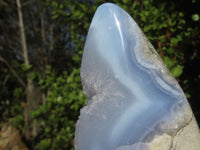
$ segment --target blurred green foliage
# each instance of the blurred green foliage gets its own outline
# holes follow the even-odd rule
[[[86,104],[86,98],[82,91],[80,75],[80,63],[87,32],[93,15],[100,4],[109,1],[101,0],[92,1],[88,0],[83,1],[65,0],[46,0],[44,7],[49,10],[52,21],[56,22],[60,20],[69,27],[68,33],[70,37],[70,42],[73,46],[73,56],[69,64],[67,69],[60,71],[53,65],[46,66],[45,72],[38,71],[34,65],[27,67],[22,63],[12,63],[18,65],[17,67],[20,74],[28,76],[41,90],[45,95],[45,103],[41,104],[37,110],[31,112],[32,118],[39,123],[39,134],[31,141],[27,141],[30,149],[43,150],[65,149],[74,150],[74,133],[76,120],[78,119],[80,108]],[[200,43],[199,37],[200,33],[199,29],[199,12],[187,11],[183,6],[187,6],[180,2],[181,6],[172,1],[156,0],[110,0],[124,9],[134,18],[145,34],[152,43],[161,57],[163,59],[173,75],[180,83],[185,91],[188,98],[195,99],[195,91],[200,90],[200,73],[190,69],[194,64],[198,64],[200,59],[198,50]],[[25,105],[25,100],[26,91],[20,86],[16,82],[14,78],[8,70],[1,70],[0,79],[0,86],[4,87],[0,92],[1,99],[0,104],[0,112],[2,112],[1,121],[10,121],[23,132],[24,120],[23,110]],[[200,118],[200,111],[198,107],[195,115]],[[192,1],[191,7],[198,4],[196,1]],[[61,63],[69,63],[64,61]]]
[[[36,148],[40,150],[61,149],[69,149],[73,147],[73,143],[75,124],[78,117],[80,108],[84,106],[86,102],[86,98],[81,89],[82,89],[80,79],[80,69],[74,68],[72,72],[69,75],[65,70],[61,75],[57,76],[50,66],[47,66],[46,73],[46,78],[44,81],[39,75],[38,78],[39,84],[44,92],[47,90],[48,95],[47,95],[45,104],[40,106],[37,111],[32,111],[32,117],[37,120],[40,120],[41,125],[41,129],[38,137],[37,138],[38,143],[36,144]]]

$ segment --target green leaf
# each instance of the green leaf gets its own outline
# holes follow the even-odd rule
[[[57,14],[55,15],[54,16],[53,14],[52,19],[56,19],[60,16]]]
[[[60,9],[63,9],[64,7],[64,5],[62,4],[60,4]]]
[[[182,17],[185,15],[181,12],[179,12],[179,16]]]
[[[195,21],[199,21],[199,15],[197,14],[193,14],[192,16],[192,20]]]
[[[53,1],[52,4],[52,6],[53,8],[57,8],[58,4],[58,3]]]
[[[128,0],[122,0],[123,2],[124,3],[126,4],[130,1]]]
[[[36,148],[40,150],[49,150],[50,149],[51,139],[45,139],[41,141],[40,142],[40,143],[36,145]]]
[[[168,57],[166,57],[168,56],[164,57],[164,60],[167,65],[167,66],[169,69],[174,65],[174,61]]]
[[[183,70],[183,66],[179,65],[178,65],[172,69],[171,72],[176,79],[178,77],[182,74]]]
[[[26,64],[22,64],[21,67],[24,72],[25,72],[31,69],[32,65],[27,66]]]

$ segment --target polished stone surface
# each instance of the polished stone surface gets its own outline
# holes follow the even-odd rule
[[[184,94],[177,82],[169,72],[166,66],[156,52],[141,30],[132,18],[122,9],[116,5],[109,3],[105,3],[98,8],[92,20],[85,45],[82,61],[81,74],[83,89],[88,99],[87,106],[81,109],[81,114],[76,125],[75,146],[75,150],[150,150],[152,145],[146,144],[151,142],[156,136],[166,134],[171,137],[175,136],[177,132],[188,124],[192,117],[192,112]]]

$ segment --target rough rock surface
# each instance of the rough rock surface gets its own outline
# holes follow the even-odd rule
[[[10,125],[8,124],[1,124],[0,127],[0,150],[28,150],[28,149],[23,142],[22,143],[21,137],[18,130]]]
[[[192,117],[191,121],[177,132],[174,136],[172,136],[165,134],[158,136],[156,135],[151,142],[148,143],[149,147],[150,145],[151,150],[199,150],[200,148],[200,136],[199,129],[197,125],[196,121],[194,117]]]

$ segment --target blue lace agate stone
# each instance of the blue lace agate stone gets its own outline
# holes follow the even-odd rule
[[[81,75],[84,93],[86,94],[88,101],[87,106],[81,109],[81,114],[76,125],[75,146],[75,150],[139,150],[150,149],[146,144],[156,135],[164,133],[172,135],[183,126],[191,119],[191,114],[185,115],[185,110],[188,109],[188,103],[179,85],[169,72],[163,62],[136,23],[124,10],[112,3],[105,3],[98,8],[92,20],[85,45],[82,61],[81,71]]]

